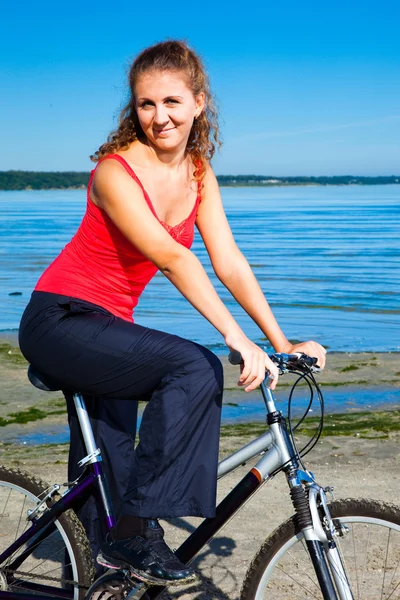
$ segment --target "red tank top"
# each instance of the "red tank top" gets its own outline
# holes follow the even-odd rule
[[[104,211],[93,203],[90,198],[90,191],[95,169],[91,172],[87,192],[87,209],[77,233],[45,271],[37,283],[35,290],[55,293],[81,299],[103,307],[113,314],[131,322],[133,311],[144,288],[159,269],[149,260],[131,243],[123,235]],[[122,157],[116,154],[110,154],[99,161],[107,159],[115,159],[121,164],[142,189],[144,197],[154,215],[173,238],[185,247],[190,248],[194,237],[194,225],[200,198],[199,191],[194,206],[189,216],[180,223],[171,227],[159,219],[149,197],[140,181],[132,169]]]

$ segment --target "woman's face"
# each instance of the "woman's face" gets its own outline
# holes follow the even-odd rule
[[[185,149],[194,120],[201,112],[204,107],[204,94],[195,97],[187,85],[183,73],[167,71],[152,71],[142,75],[138,80],[135,86],[135,96],[136,108],[139,122],[150,144],[161,150],[174,152]]]

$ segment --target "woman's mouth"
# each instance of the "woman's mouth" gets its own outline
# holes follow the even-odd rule
[[[154,130],[155,134],[159,137],[164,137],[168,135],[169,133],[175,129],[175,127],[169,127],[171,128],[155,129]]]

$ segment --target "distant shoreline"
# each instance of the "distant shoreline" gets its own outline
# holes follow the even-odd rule
[[[301,186],[319,186],[392,185],[400,184],[400,175],[369,177],[348,175],[340,176],[305,176],[279,177],[263,175],[250,175],[218,175],[217,177],[220,187],[278,187]],[[9,191],[50,190],[78,190],[86,188],[90,177],[90,172],[53,172],[19,171],[9,170],[11,171],[0,171],[0,191]]]

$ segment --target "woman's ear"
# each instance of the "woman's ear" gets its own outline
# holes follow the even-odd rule
[[[201,92],[196,98],[196,103],[195,118],[199,118],[198,117],[201,113],[203,110],[205,106],[205,96],[204,92]]]

